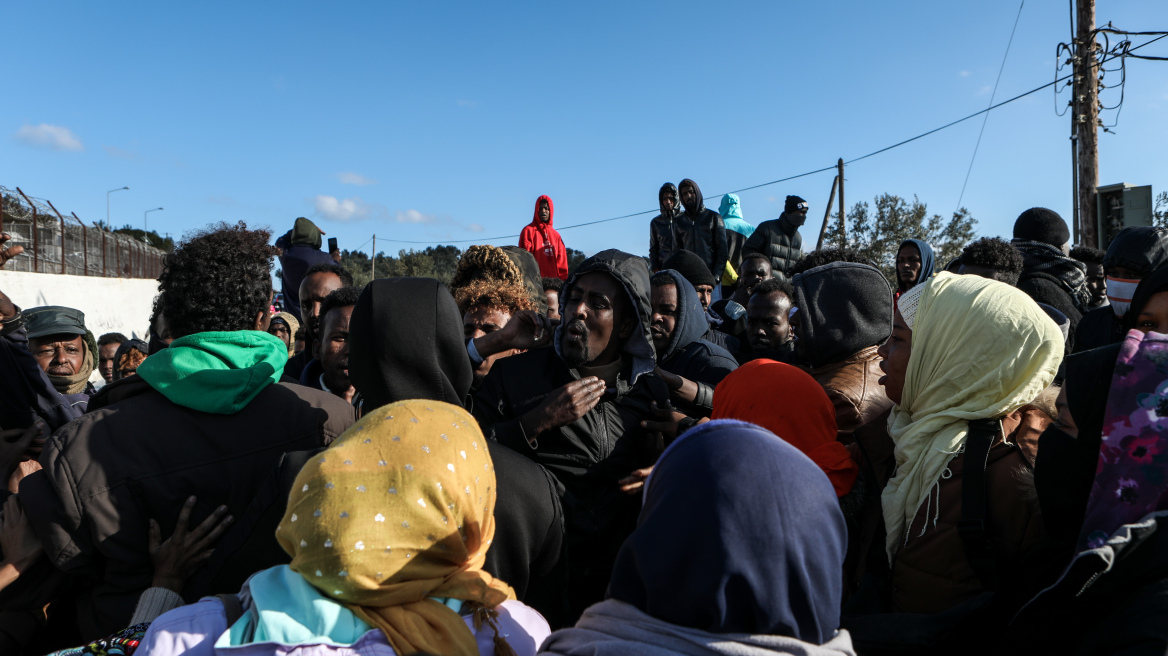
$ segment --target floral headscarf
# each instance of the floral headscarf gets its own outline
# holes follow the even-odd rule
[[[1111,535],[1123,525],[1137,522],[1149,513],[1168,508],[1168,336],[1131,330],[1122,344],[1115,368],[1108,398],[1097,470],[1079,539],[1080,550],[1102,547]]]
[[[437,599],[457,599],[473,603],[477,621],[493,621],[493,609],[515,595],[510,587],[481,570],[494,533],[495,475],[484,437],[474,419],[464,409],[437,401],[413,400],[387,405],[368,414],[325,451],[305,465],[296,480],[276,538],[293,559],[290,567],[330,598],[340,601],[371,625],[382,630],[398,654],[426,653],[478,656],[476,640],[461,617]]]

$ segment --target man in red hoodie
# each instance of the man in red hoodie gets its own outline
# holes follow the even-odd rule
[[[533,221],[522,230],[518,246],[532,253],[539,265],[541,277],[553,277],[566,280],[568,276],[568,260],[564,244],[559,234],[553,227],[554,206],[550,197],[545,195],[537,198]]]

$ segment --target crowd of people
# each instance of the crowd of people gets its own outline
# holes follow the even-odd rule
[[[981,237],[945,264],[921,238],[899,244],[893,281],[853,248],[802,249],[807,201],[788,195],[781,217],[752,227],[732,193],[711,211],[694,180],[662,186],[647,258],[610,248],[570,268],[550,197],[541,196],[517,247],[474,246],[463,252],[453,279],[380,278],[359,289],[306,217],[274,242],[268,230],[219,223],[189,236],[164,258],[147,341],[88,331],[82,311],[64,307],[22,308],[0,290],[0,471],[6,483],[0,522],[0,654],[291,655],[573,655],[639,654],[1165,653],[1168,643],[1168,462],[1168,229],[1129,226],[1101,251],[1071,246],[1067,224],[1053,211],[1035,207],[1019,214],[1011,238]],[[279,259],[284,311],[274,312],[271,267]],[[23,250],[0,235],[0,267]]]

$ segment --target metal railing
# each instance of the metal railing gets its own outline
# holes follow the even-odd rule
[[[25,253],[8,261],[5,270],[107,277],[142,278],[156,278],[161,270],[163,251],[128,235],[116,233],[97,226],[88,227],[73,213],[64,216],[47,200],[28,196],[18,187],[13,190],[0,186],[0,232],[8,232],[13,237],[5,246],[22,245]]]

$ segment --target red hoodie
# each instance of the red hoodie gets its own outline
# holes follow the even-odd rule
[[[532,253],[539,265],[541,276],[559,278],[566,281],[568,274],[568,260],[565,246],[558,232],[553,228],[554,206],[550,197],[542,195],[536,201],[533,221],[522,230],[518,246]],[[546,224],[541,221],[539,215],[540,200],[549,203],[549,219]]]

